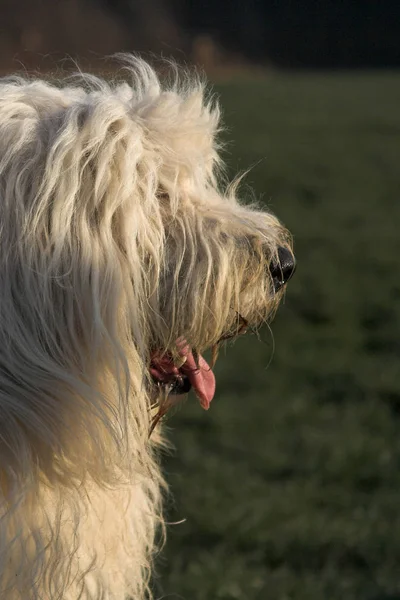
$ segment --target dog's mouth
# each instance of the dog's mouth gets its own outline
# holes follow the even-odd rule
[[[151,359],[150,369],[150,373],[155,384],[159,387],[168,388],[168,395],[174,396],[187,394],[193,388],[194,391],[203,409],[208,410],[215,393],[216,382],[212,369],[203,356],[192,350],[184,339],[181,338],[177,340],[177,346],[178,358],[174,359],[170,353],[161,354],[158,352],[154,352]]]
[[[176,343],[177,351],[175,357],[168,352],[153,351],[149,369],[154,384],[156,401],[152,408],[157,408],[157,412],[152,420],[150,435],[160,420],[179,400],[180,396],[185,395],[192,389],[195,393],[202,408],[208,410],[215,393],[216,385],[215,375],[212,370],[217,360],[220,343],[246,333],[248,324],[242,316],[238,315],[238,322],[236,330],[221,337],[219,341],[213,346],[212,351],[211,366],[205,358],[189,345],[184,338],[179,338]]]
[[[154,383],[156,400],[153,408],[158,409],[152,420],[149,435],[153,432],[157,424],[172,407],[179,402],[181,396],[186,394],[193,389],[203,409],[208,410],[215,393],[216,383],[214,374],[211,367],[203,357],[190,347],[184,338],[179,338],[176,343],[177,349],[177,354],[174,359],[171,353],[153,352],[149,370]]]

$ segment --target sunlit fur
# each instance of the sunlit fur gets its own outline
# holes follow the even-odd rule
[[[215,135],[219,126],[219,109],[213,100],[206,101],[201,81],[175,72],[164,85],[145,62],[125,56],[127,81],[110,83],[87,75],[54,85],[38,79],[12,77],[0,81],[0,596],[5,600],[122,600],[129,595],[136,600],[147,597],[152,559],[164,529],[160,501],[165,488],[156,454],[162,440],[159,426],[149,440],[151,383],[148,371],[151,353],[156,349],[174,353],[176,340],[183,336],[195,350],[204,351],[237,326],[239,314],[255,326],[271,317],[281,296],[273,293],[268,267],[279,245],[290,246],[288,233],[271,214],[238,204],[235,185],[224,191],[218,187],[219,158]]]

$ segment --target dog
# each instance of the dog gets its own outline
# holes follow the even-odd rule
[[[164,80],[143,60],[128,56],[123,59],[128,81],[107,81],[87,74],[55,84],[36,78],[13,76],[0,81],[0,597],[5,600],[143,600],[151,595],[150,576],[154,556],[163,539],[162,499],[166,488],[158,459],[163,444],[162,421],[169,408],[191,389],[204,409],[208,409],[216,388],[212,368],[220,344],[272,319],[295,265],[290,234],[272,213],[237,201],[238,184],[222,187],[223,173],[218,138],[220,118],[218,103],[206,93],[201,77],[179,73]],[[207,348],[213,351],[210,365],[202,355]]]

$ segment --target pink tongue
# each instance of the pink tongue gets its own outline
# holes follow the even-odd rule
[[[214,375],[210,367],[204,358],[199,354],[197,366],[193,353],[186,341],[181,338],[177,342],[178,349],[180,356],[186,357],[186,362],[178,369],[167,354],[161,357],[153,356],[152,363],[150,369],[151,374],[158,380],[167,382],[181,374],[186,376],[189,380],[200,402],[203,409],[208,410],[215,393],[216,384]]]
[[[214,375],[210,367],[204,358],[200,354],[198,358],[198,367],[197,365],[192,352],[188,352],[185,364],[180,368],[181,372],[187,376],[200,402],[200,405],[206,410],[208,410],[215,393],[216,384]]]

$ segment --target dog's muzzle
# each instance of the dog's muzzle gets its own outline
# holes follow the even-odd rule
[[[296,266],[296,261],[291,251],[284,247],[278,247],[277,256],[278,254],[278,262],[274,261],[270,264],[270,272],[271,274],[275,292],[278,292],[289,280],[294,274]]]

